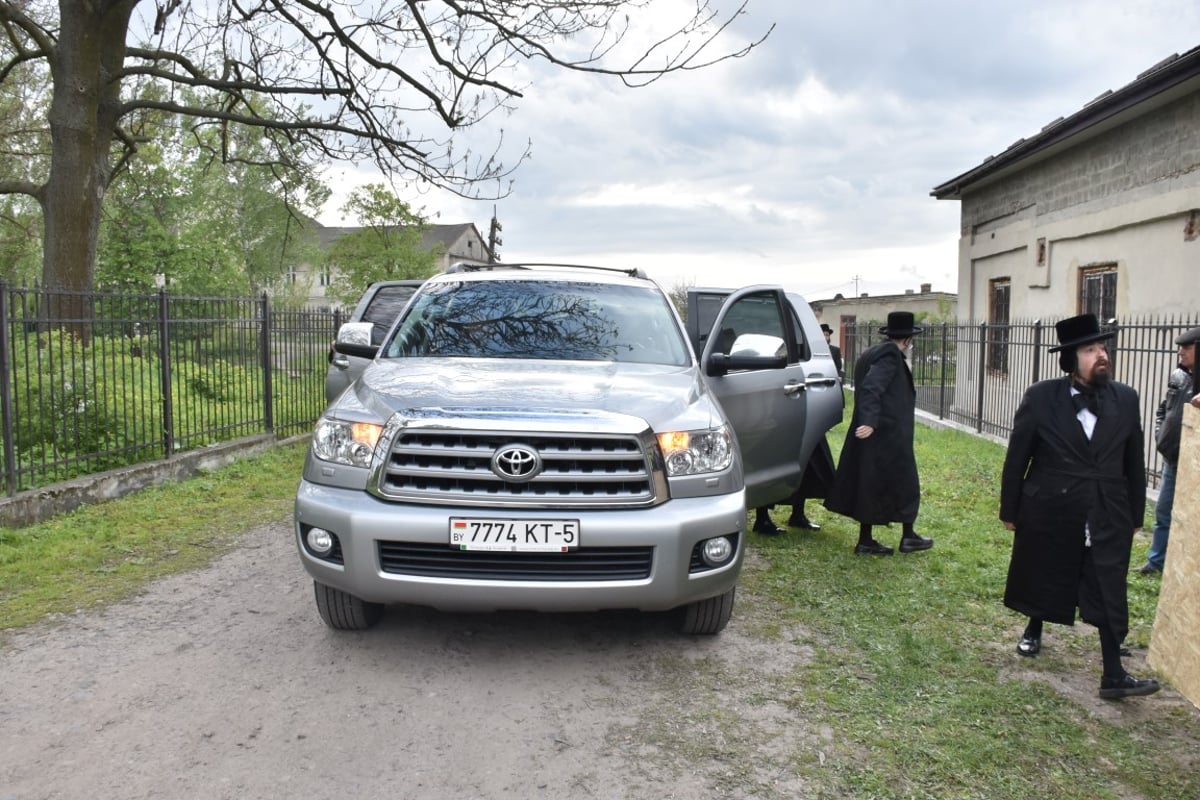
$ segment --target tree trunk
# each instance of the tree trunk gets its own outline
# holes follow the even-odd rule
[[[51,134],[51,162],[48,178],[40,198],[44,215],[43,286],[51,291],[50,316],[86,337],[91,302],[85,293],[93,291],[103,197],[112,177],[110,154],[120,117],[120,72],[125,58],[125,38],[133,8],[139,0],[110,1],[60,0],[61,30],[51,59],[53,98],[48,117]]]

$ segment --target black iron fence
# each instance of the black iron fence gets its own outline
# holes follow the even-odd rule
[[[266,294],[258,298],[174,297],[165,292],[144,295],[57,292],[0,285],[0,486],[7,495],[107,469],[169,457],[175,453],[262,433],[284,436],[307,432],[323,410],[328,347],[342,316],[338,312],[276,308]],[[917,339],[912,362],[919,409],[984,434],[1005,440],[1025,389],[1035,381],[1060,375],[1056,357],[1046,351],[1056,343],[1053,320],[994,325],[969,322],[932,323]],[[1161,464],[1152,442],[1154,415],[1176,357],[1175,336],[1200,322],[1196,317],[1110,320],[1119,332],[1110,348],[1116,378],[1139,391],[1150,481],[1156,486]],[[847,326],[840,334],[847,376],[852,376],[857,354],[880,339],[878,323]]]
[[[170,456],[178,452],[263,433],[285,436],[307,431],[323,411],[328,347],[339,319],[334,312],[276,308],[267,295],[257,298],[174,297],[165,292],[146,295],[65,292],[0,286],[0,422],[3,432],[0,484],[7,496],[82,475]]]
[[[1002,325],[959,321],[927,325],[923,333],[915,338],[912,364],[918,409],[990,436],[1006,439],[1011,431],[1012,420],[1027,387],[1037,381],[1062,375],[1056,354],[1047,352],[1057,341],[1053,320],[1018,321]],[[1169,374],[1176,364],[1177,348],[1173,340],[1183,331],[1200,324],[1197,317],[1109,319],[1108,324],[1118,332],[1109,345],[1114,378],[1133,387],[1139,392],[1146,443],[1148,482],[1156,487],[1162,465],[1153,443],[1155,411],[1164,394]],[[847,326],[841,335],[847,380],[851,381],[857,354],[881,339],[878,323]]]

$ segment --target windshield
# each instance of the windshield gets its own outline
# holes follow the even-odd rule
[[[413,302],[384,351],[383,358],[424,357],[462,357],[635,362],[684,366],[689,363],[687,347],[665,297],[655,288],[545,279],[521,280],[441,282],[427,285]]]

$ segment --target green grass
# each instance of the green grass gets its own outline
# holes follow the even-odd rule
[[[306,444],[275,448],[269,452],[181,482],[148,489],[128,497],[79,510],[27,528],[0,528],[0,630],[24,626],[50,615],[68,613],[129,596],[159,576],[198,567],[229,549],[243,532],[259,524],[278,519],[291,508],[304,457]]]
[[[809,502],[807,511],[823,530],[772,538],[751,536],[755,564],[745,572],[735,622],[765,642],[802,633],[813,656],[762,684],[763,699],[779,698],[800,727],[833,731],[820,764],[810,751],[783,755],[810,797],[967,799],[1146,800],[1200,797],[1196,755],[1200,750],[1200,717],[1191,706],[1159,696],[1109,704],[1094,697],[1099,678],[1098,638],[1090,626],[1047,626],[1045,649],[1037,659],[1021,659],[1014,651],[1023,620],[1000,603],[1011,538],[996,517],[1002,447],[958,432],[917,426],[916,444],[923,494],[918,530],[937,539],[933,551],[882,558],[852,556],[857,524]],[[199,567],[236,544],[241,534],[257,525],[288,518],[305,448],[291,445],[199,477],[86,509],[28,529],[0,531],[0,628],[12,628],[126,597],[162,574]],[[711,679],[713,702],[662,708],[658,727],[628,733],[669,753],[676,768],[726,762],[729,794],[777,797],[767,782],[755,782],[754,722],[723,706],[719,689],[751,678],[722,672],[709,660],[684,662],[691,694]],[[1131,646],[1148,646],[1159,581],[1134,576],[1130,579]],[[884,543],[896,544],[899,527],[876,531]],[[1149,538],[1138,536],[1133,563],[1143,557]],[[829,435],[836,453],[844,436],[845,423]],[[786,520],[786,506],[774,512]]]
[[[1198,717],[1152,698],[1126,701],[1136,716],[1115,724],[1094,711],[1100,672],[1098,637],[1091,626],[1047,626],[1045,651],[1036,659],[1020,659],[1014,647],[1025,620],[1001,604],[1012,537],[998,520],[998,488],[1004,448],[962,433],[917,426],[915,447],[922,480],[922,506],[916,530],[937,540],[933,551],[869,559],[852,555],[858,523],[829,513],[809,500],[809,516],[824,526],[819,533],[753,540],[768,566],[750,572],[742,585],[786,609],[784,621],[814,632],[821,643],[812,662],[791,676],[795,711],[805,719],[833,720],[843,744],[833,761],[833,795],[878,798],[1200,798],[1193,753],[1200,740]],[[1131,647],[1148,646],[1157,599],[1158,581],[1133,575],[1130,582]],[[898,543],[899,525],[875,533],[886,544]],[[1139,535],[1132,563],[1143,561],[1148,538]],[[1078,688],[1075,695],[1054,690],[1066,675]],[[845,422],[829,435],[836,452],[844,438]],[[828,784],[831,772],[823,769],[808,776]]]

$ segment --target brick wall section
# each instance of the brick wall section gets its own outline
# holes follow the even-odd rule
[[[1167,105],[1048,160],[1040,162],[992,185],[966,193],[962,200],[962,223],[964,235],[983,223],[1012,215],[1032,205],[1040,217],[1090,202],[1101,208],[1121,202],[1125,194],[1161,181],[1200,172],[1200,92]]]
[[[1200,411],[1189,406],[1184,408],[1184,423],[1181,441],[1181,452],[1168,549],[1148,656],[1150,665],[1168,679],[1174,688],[1200,708],[1200,616]]]

